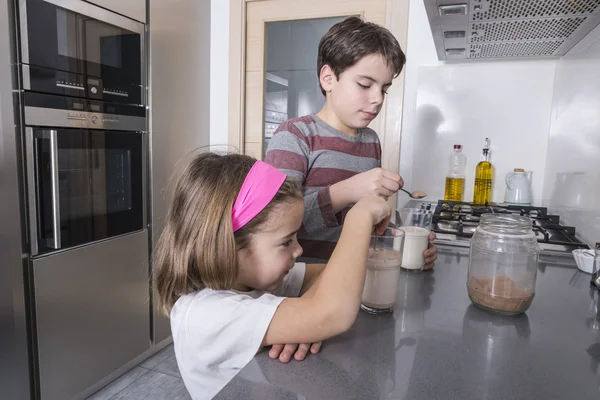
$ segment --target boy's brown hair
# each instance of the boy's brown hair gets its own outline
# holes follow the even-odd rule
[[[194,157],[177,182],[172,203],[167,217],[165,226],[154,252],[153,259],[153,284],[159,309],[167,316],[179,297],[206,288],[217,290],[232,289],[238,274],[237,251],[248,246],[252,236],[267,220],[270,212],[277,204],[302,201],[302,194],[298,185],[293,178],[287,178],[269,204],[246,225],[234,233],[232,223],[232,208],[246,176],[256,160],[248,156],[235,154],[223,155],[212,153],[204,153]]]
[[[394,73],[394,78],[400,74],[406,62],[405,55],[396,39],[389,30],[379,25],[365,21],[359,17],[353,16],[333,25],[325,35],[321,38],[318,49],[317,70],[317,75],[320,79],[320,74],[324,65],[329,65],[338,79],[342,72],[356,63],[365,56],[378,53],[382,56]],[[326,93],[319,83],[322,93]]]

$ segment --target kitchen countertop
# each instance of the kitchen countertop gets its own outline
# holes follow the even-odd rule
[[[526,313],[516,317],[497,316],[480,310],[473,306],[467,296],[466,281],[468,262],[468,249],[455,247],[439,246],[439,258],[434,272],[402,273],[397,304],[393,314],[374,316],[361,311],[352,329],[344,334],[326,341],[318,355],[310,355],[302,362],[292,361],[286,365],[270,358],[265,350],[260,353],[217,395],[216,399],[361,399],[412,399],[477,400],[540,399],[580,400],[600,398],[600,317],[588,283],[591,276],[578,270],[571,258],[545,258],[540,260],[535,297],[531,307]]]

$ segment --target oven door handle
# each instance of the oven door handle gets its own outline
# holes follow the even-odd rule
[[[58,151],[57,136],[57,130],[49,130],[50,148],[50,167],[51,189],[52,218],[53,224],[53,239],[49,240],[48,244],[50,248],[57,249],[61,249],[60,208],[59,177]]]
[[[58,130],[42,130],[35,132],[33,128],[29,127],[25,129],[26,137],[26,154],[29,208],[29,232],[31,251],[32,256],[38,255],[40,250],[39,241],[44,240],[46,247],[53,249],[61,249],[61,230],[59,173],[58,150]],[[42,206],[40,202],[43,195],[39,173],[39,166],[41,154],[38,153],[38,147],[36,143],[41,140],[45,140],[49,141],[50,158],[49,168],[50,194],[52,234],[47,236],[41,235],[38,231],[38,227],[40,222]]]

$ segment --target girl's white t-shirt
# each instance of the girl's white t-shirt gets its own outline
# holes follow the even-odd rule
[[[185,385],[193,399],[211,399],[254,357],[259,349],[265,334],[279,304],[287,297],[298,297],[305,275],[305,263],[297,263],[285,277],[279,288],[272,292],[255,291],[247,292],[237,292],[232,290],[220,291],[205,289],[183,296],[177,300],[170,314],[170,320],[177,363]]]

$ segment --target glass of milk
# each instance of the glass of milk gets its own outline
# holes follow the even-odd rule
[[[400,221],[396,221],[396,225],[405,233],[403,258],[402,259],[402,268],[411,271],[422,271],[424,267],[425,263],[424,251],[428,248],[429,240],[429,235],[432,227],[433,215],[433,210],[428,210],[420,208],[404,208],[399,211]]]
[[[361,301],[361,309],[370,313],[380,313],[391,312],[396,301],[399,283],[400,270],[402,262],[402,255],[405,233],[401,230],[389,226],[384,233],[380,235],[372,235],[368,254],[366,278]]]

